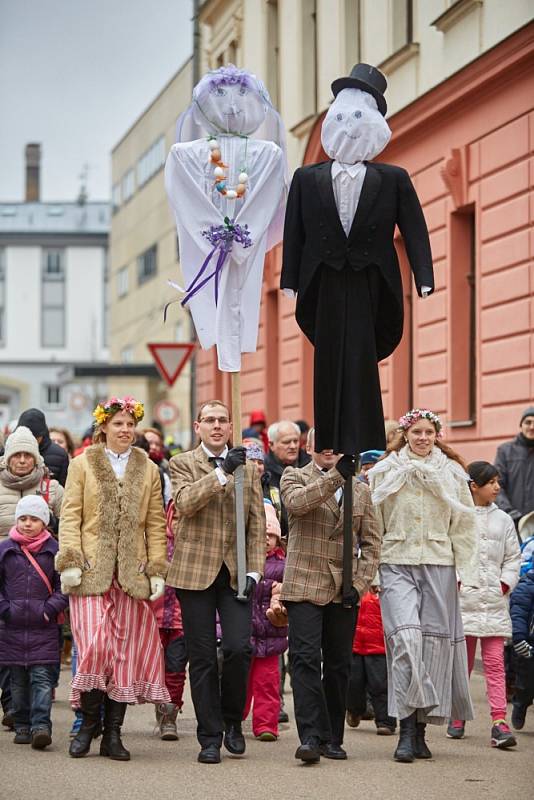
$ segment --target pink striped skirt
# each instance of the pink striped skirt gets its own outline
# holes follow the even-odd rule
[[[114,578],[109,590],[102,595],[70,597],[70,615],[72,634],[78,650],[77,672],[72,681],[70,700],[75,709],[80,706],[80,693],[96,689],[104,690],[113,700],[132,704],[146,702],[170,702],[170,697],[165,685],[164,656],[154,612],[147,601],[134,599],[124,592]]]

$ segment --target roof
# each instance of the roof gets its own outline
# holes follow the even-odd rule
[[[107,234],[110,228],[110,203],[102,201],[87,202],[82,205],[76,202],[67,202],[0,203],[0,234],[66,234],[70,235]]]

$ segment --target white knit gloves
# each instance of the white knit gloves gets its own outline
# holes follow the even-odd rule
[[[522,641],[514,643],[513,647],[517,655],[521,657],[528,659],[534,657],[534,649],[526,640],[522,640]]]
[[[154,576],[150,578],[150,585],[152,594],[150,595],[149,600],[152,601],[156,600],[163,596],[165,587],[165,581],[162,577]]]
[[[81,581],[82,570],[77,567],[72,567],[64,570],[60,573],[61,585],[61,589],[64,594],[66,588],[74,587],[80,585]]]

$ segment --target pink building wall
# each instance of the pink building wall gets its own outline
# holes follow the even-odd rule
[[[493,459],[496,445],[516,434],[521,411],[534,397],[534,27],[529,25],[388,120],[394,134],[382,160],[403,166],[410,172],[422,204],[430,233],[437,289],[426,301],[419,300],[411,279],[400,239],[398,243],[405,294],[406,321],[403,340],[394,356],[380,364],[385,416],[398,417],[411,405],[428,406],[442,415],[448,425],[447,438],[467,459],[480,458]],[[252,409],[264,408],[269,421],[284,418],[312,420],[313,351],[294,321],[294,304],[278,290],[281,256],[279,247],[266,258],[258,350],[243,357],[242,382],[243,427]],[[230,379],[216,370],[214,352],[199,352],[197,387],[199,402],[214,396],[230,402]],[[321,161],[320,118],[310,136],[304,163]],[[474,282],[468,277],[474,268]]]

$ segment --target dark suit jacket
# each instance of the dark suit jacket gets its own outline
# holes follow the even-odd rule
[[[382,309],[379,305],[377,320],[383,314],[395,313],[399,318],[398,340],[402,334],[402,319],[403,299],[401,275],[394,245],[394,231],[397,224],[403,237],[418,293],[423,285],[434,288],[432,259],[427,228],[418,198],[408,173],[400,167],[379,163],[369,163],[355,217],[348,238],[342,227],[336,207],[331,175],[331,161],[298,168],[293,177],[288,199],[285,223],[281,288],[290,288],[298,293],[296,313],[297,323],[314,344],[315,301],[305,297],[320,264],[341,271],[346,265],[358,271],[374,264],[387,284],[388,300]],[[390,341],[391,352],[399,342]],[[380,352],[379,358],[384,358],[391,353]],[[391,297],[397,307],[391,310]]]

